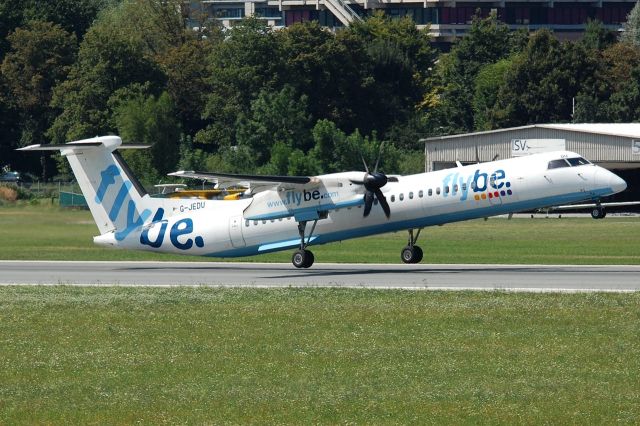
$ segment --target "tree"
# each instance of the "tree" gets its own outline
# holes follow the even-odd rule
[[[238,144],[250,147],[255,154],[256,161],[259,165],[269,161],[269,157],[273,155],[272,150],[277,144],[290,150],[298,149],[305,151],[309,149],[308,123],[310,119],[306,111],[307,96],[297,96],[291,86],[285,86],[281,91],[275,92],[261,91],[257,99],[252,102],[249,115],[240,117],[237,126],[237,138]]]
[[[68,79],[54,89],[52,104],[63,111],[55,120],[48,134],[57,143],[100,134],[104,134],[114,131],[113,112],[109,107],[109,100],[114,93],[121,89],[131,85],[148,83],[149,95],[159,95],[165,82],[165,77],[153,56],[156,52],[149,51],[149,44],[135,27],[126,26],[124,17],[135,13],[134,4],[126,2],[102,14],[100,18],[86,34],[80,46],[77,62],[73,65]]]
[[[151,144],[151,148],[147,150],[135,151],[128,154],[128,158],[133,160],[133,170],[144,182],[156,182],[169,172],[174,171],[178,161],[180,134],[180,127],[175,115],[174,108],[169,95],[164,91],[159,97],[151,96],[147,97],[139,95],[122,104],[115,110],[115,119],[118,131],[124,141]]]
[[[254,18],[248,18],[232,28],[224,41],[215,45],[208,61],[210,90],[202,116],[210,122],[205,130],[198,132],[195,140],[200,143],[211,144],[216,147],[236,145],[234,128],[237,118],[242,114],[247,115],[251,107],[251,103],[262,90],[273,90],[279,86],[280,74],[283,67],[278,45],[272,30],[264,23]]]
[[[491,130],[492,112],[497,100],[497,94],[500,87],[503,83],[506,74],[512,66],[512,59],[503,59],[498,62],[486,65],[480,69],[475,80],[475,85],[473,101],[474,121],[475,130]]]
[[[377,12],[365,21],[355,23],[348,29],[365,45],[366,61],[361,66],[363,74],[360,80],[362,95],[355,99],[361,101],[354,109],[361,117],[355,127],[366,133],[375,131],[384,137],[394,124],[404,122],[412,116],[415,107],[423,97],[423,82],[430,74],[435,57],[435,51],[431,46],[427,28],[419,30],[410,18],[392,19],[381,12]]]
[[[19,28],[9,35],[10,50],[5,57],[0,67],[10,98],[19,114],[21,133],[19,145],[22,146],[46,142],[45,133],[53,121],[56,111],[50,107],[53,87],[65,80],[75,58],[77,48],[75,36],[67,32],[58,25],[49,22],[31,21],[24,27]],[[47,178],[47,168],[42,155],[42,178]]]
[[[0,0],[0,47],[0,61],[9,47],[6,36],[17,28],[25,25],[30,21],[46,21],[60,26],[68,32],[74,33],[77,39],[81,39],[100,11],[120,0],[58,0],[54,1],[46,0]]]
[[[591,49],[601,51],[613,45],[616,41],[616,37],[615,33],[609,30],[599,21],[588,19],[585,31],[580,41],[587,49]]]
[[[200,130],[206,127],[206,122],[202,117],[207,96],[211,91],[208,68],[206,63],[207,57],[212,52],[213,44],[208,38],[203,40],[188,40],[183,44],[175,47],[171,47],[161,59],[161,66],[167,77],[167,90],[174,103],[184,131],[188,136],[193,136]]]
[[[432,124],[428,125],[433,129],[442,129],[437,133],[446,134],[471,131],[477,128],[474,122],[474,113],[473,104],[475,81],[479,71],[483,66],[494,63],[511,55],[520,50],[522,43],[522,33],[510,33],[508,26],[499,22],[495,13],[484,19],[475,16],[468,34],[463,37],[454,44],[450,53],[441,55],[436,70],[435,78],[428,83],[432,89],[426,91],[427,97],[423,99],[422,106],[428,105],[439,110],[428,112]]]
[[[627,16],[626,22],[623,25],[623,32],[619,39],[623,42],[637,47],[640,47],[640,2],[636,2],[635,6],[632,9]]]
[[[532,36],[524,52],[514,58],[511,68],[506,73],[506,78],[499,91],[491,123],[492,127],[508,127],[535,123],[566,122],[571,120],[572,110],[572,99],[582,91],[592,90],[597,84],[596,76],[600,65],[596,51],[586,49],[581,43],[560,43],[549,30],[540,30]]]

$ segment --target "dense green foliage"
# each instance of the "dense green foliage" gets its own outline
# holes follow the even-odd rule
[[[120,134],[126,142],[154,142],[154,150],[128,155],[136,172],[149,184],[164,179],[164,174],[179,167],[217,171],[310,174],[362,168],[360,154],[371,161],[384,141],[383,169],[388,172],[410,173],[421,170],[419,137],[546,122],[640,120],[640,49],[632,36],[638,7],[631,12],[624,39],[620,42],[598,22],[589,22],[582,41],[561,43],[546,29],[531,34],[511,31],[494,16],[475,18],[467,35],[454,44],[448,53],[437,53],[428,36],[428,29],[418,30],[410,19],[391,19],[381,12],[334,33],[311,21],[275,31],[258,19],[247,19],[225,32],[212,20],[202,16],[204,32],[186,28],[182,1],[129,0],[27,1],[0,0],[0,127],[0,165],[48,178],[67,171],[66,163],[48,160],[13,152],[16,147],[34,143],[57,143],[104,134]]]

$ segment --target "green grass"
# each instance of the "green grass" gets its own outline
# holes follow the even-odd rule
[[[640,415],[640,294],[535,294],[492,292],[419,292],[331,289],[174,289],[140,288],[5,287],[0,289],[0,424],[119,424],[123,423],[296,424],[392,424],[492,423],[503,424],[593,424],[636,423]]]
[[[520,219],[507,220],[498,218],[449,224],[441,227],[425,228],[418,243],[425,251],[424,263],[504,263],[527,264],[640,264],[640,217],[608,217],[604,220],[567,218],[542,220]],[[92,237],[97,234],[97,229],[88,211],[62,210],[56,207],[41,205],[5,207],[0,208],[0,259],[15,260],[203,260],[203,258],[121,250],[107,249],[93,245]],[[396,233],[312,247],[317,262],[353,262],[400,263],[399,251],[406,243],[406,232]],[[243,261],[290,262],[291,251],[238,259]]]

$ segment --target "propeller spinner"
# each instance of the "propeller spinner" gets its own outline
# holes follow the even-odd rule
[[[394,178],[389,178],[383,173],[377,171],[384,143],[382,143],[379,150],[378,157],[375,164],[374,171],[370,173],[364,158],[361,156],[366,172],[362,181],[356,181],[352,180],[352,183],[364,185],[365,189],[364,200],[365,207],[363,216],[367,217],[370,213],[375,199],[377,199],[381,206],[387,218],[390,218],[390,207],[384,195],[381,190],[389,181],[398,181]]]

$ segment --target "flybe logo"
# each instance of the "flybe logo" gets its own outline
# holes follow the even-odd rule
[[[443,188],[447,188],[451,188],[451,192],[445,189],[443,196],[459,197],[461,202],[468,199],[472,196],[477,201],[482,199],[503,197],[512,195],[511,182],[506,179],[506,174],[504,170],[499,169],[490,174],[477,169],[472,175],[463,176],[458,173],[451,173],[445,176],[442,182]]]
[[[193,232],[193,220],[190,218],[184,218],[175,222],[171,227],[169,233],[169,240],[173,246],[181,250],[187,250],[193,247],[194,243],[198,247],[204,247],[204,242],[202,236],[197,236],[193,239],[189,237]],[[140,240],[141,244],[148,245],[155,248],[159,248],[163,243],[167,229],[168,224],[167,220],[163,220],[164,210],[159,208],[154,217],[151,225],[145,228],[140,235]],[[153,229],[159,225],[157,236],[152,240],[149,234],[151,229]]]
[[[115,239],[120,242],[136,229],[142,226],[151,215],[151,210],[145,208],[136,218],[137,207],[130,195],[130,191],[133,185],[130,181],[123,181],[109,210],[105,205],[109,218],[112,222],[116,221],[124,207],[125,201],[127,201],[126,216],[126,227],[115,232]],[[169,240],[173,246],[181,250],[189,250],[194,244],[198,247],[204,247],[204,239],[200,236],[190,237],[194,230],[193,220],[189,218],[184,218],[174,222],[169,231]],[[164,212],[163,208],[158,208],[150,226],[146,227],[140,235],[140,243],[151,247],[158,248],[163,244],[167,232],[168,222],[163,220]],[[120,170],[117,166],[112,164],[101,172],[101,181],[96,194],[95,203],[102,205],[109,188],[116,185],[116,177],[121,175]],[[154,238],[149,235],[151,229],[155,229],[159,225],[158,231]]]
[[[128,198],[126,218],[126,225],[124,229],[117,230],[115,233],[115,238],[118,242],[124,240],[132,231],[141,226],[151,215],[151,211],[147,209],[143,210],[136,219],[137,209],[135,203],[131,198],[129,192],[132,186],[132,182],[123,180],[122,184],[118,190],[117,194],[108,214],[110,221],[115,222],[119,215],[127,198]],[[116,181],[116,176],[120,176],[120,169],[112,164],[101,172],[101,181],[95,197],[95,201],[99,206],[103,203],[105,195],[110,186],[115,185]]]

